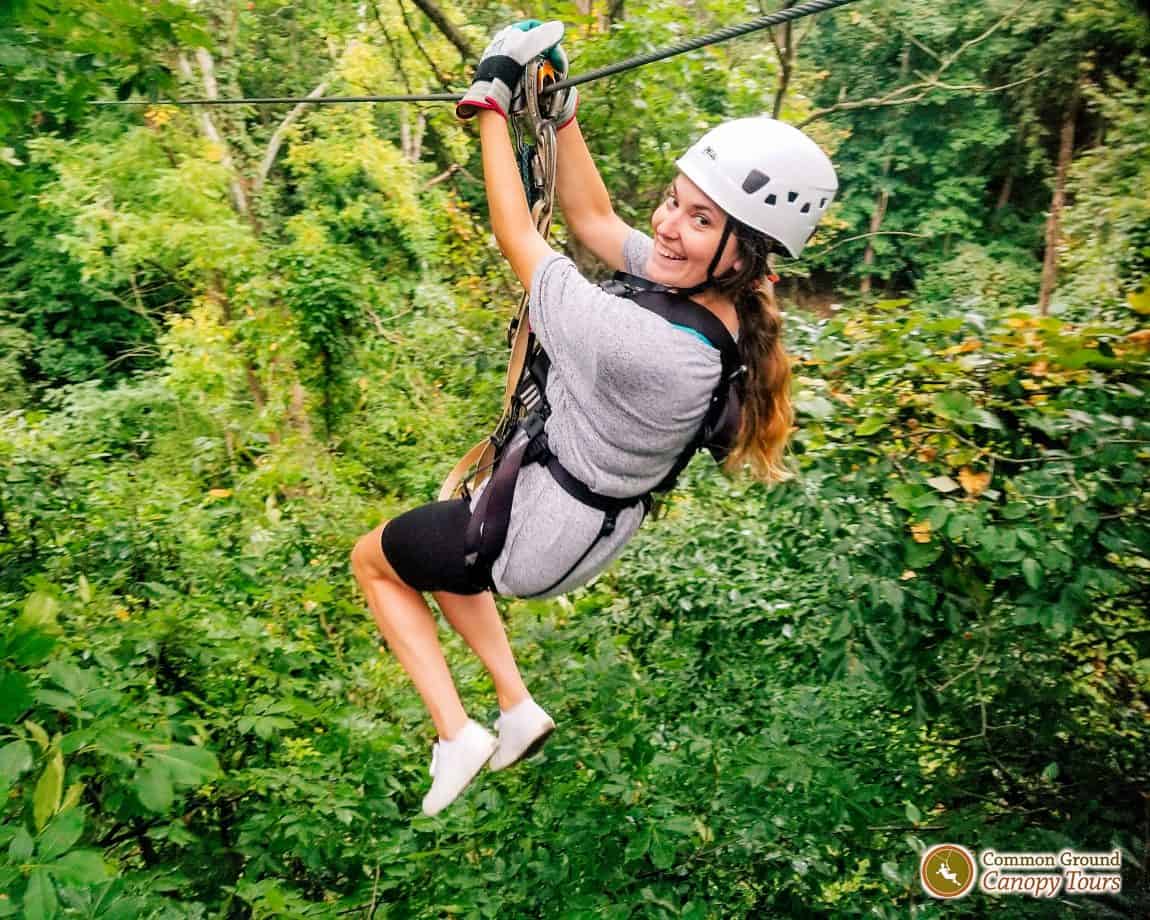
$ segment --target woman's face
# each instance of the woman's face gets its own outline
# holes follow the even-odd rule
[[[651,216],[654,246],[646,267],[647,278],[666,287],[688,288],[706,281],[708,268],[721,238],[726,218],[724,212],[689,179],[681,173],[671,184],[662,203]],[[715,269],[714,276],[719,277],[729,269],[742,267],[737,257],[737,243],[732,233],[725,246],[723,255]]]

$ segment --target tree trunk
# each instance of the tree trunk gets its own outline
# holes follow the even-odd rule
[[[414,4],[433,22],[440,31],[457,49],[465,61],[471,62],[476,56],[465,36],[451,23],[443,12],[430,0],[413,0]]]
[[[996,214],[1004,210],[1009,202],[1011,196],[1014,177],[1013,167],[1012,170],[1006,177],[1002,185],[994,210]]]
[[[796,52],[793,28],[793,22],[787,22],[776,32],[775,42],[780,64],[780,75],[772,112],[772,117],[779,118],[794,70]],[[796,0],[789,0],[783,5],[783,9],[789,9],[795,5]]]
[[[1044,316],[1048,314],[1049,303],[1057,281],[1058,246],[1061,240],[1060,220],[1065,200],[1066,180],[1073,153],[1075,128],[1080,96],[1080,84],[1076,83],[1065,108],[1060,134],[1060,139],[1053,194],[1046,225],[1044,259],[1038,305],[1040,315]]]
[[[880,188],[868,230],[869,235],[863,257],[864,274],[860,284],[860,293],[864,295],[871,291],[872,281],[871,270],[875,262],[874,237],[880,231],[889,200],[889,193],[885,186]],[[883,181],[888,177],[891,165],[891,158],[889,155],[884,162],[882,177]]]

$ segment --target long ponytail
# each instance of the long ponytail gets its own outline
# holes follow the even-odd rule
[[[754,478],[768,484],[794,479],[794,473],[783,464],[784,453],[793,429],[794,415],[791,399],[791,360],[785,351],[782,339],[783,318],[774,296],[770,260],[775,244],[769,237],[730,218],[743,264],[738,271],[719,280],[718,289],[734,302],[740,326],[739,349],[747,371],[742,394],[742,414],[738,437],[724,464],[727,473],[736,473],[747,467]]]

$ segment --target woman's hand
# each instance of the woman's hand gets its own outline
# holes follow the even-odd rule
[[[496,34],[482,56],[471,87],[457,105],[456,114],[466,120],[482,109],[492,110],[507,118],[512,109],[512,103],[523,76],[525,66],[534,58],[547,52],[558,68],[560,60],[565,66],[566,59],[556,47],[563,37],[564,27],[563,22],[553,21],[540,24],[536,19],[503,28]]]

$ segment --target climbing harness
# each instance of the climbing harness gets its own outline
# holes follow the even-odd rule
[[[594,491],[563,466],[548,444],[545,426],[551,411],[545,395],[550,360],[531,331],[527,330],[527,356],[512,395],[509,414],[502,419],[495,434],[472,450],[490,446],[492,470],[480,469],[470,480],[453,471],[440,494],[440,500],[451,498],[450,479],[458,478],[458,495],[470,499],[469,485],[484,485],[473,506],[465,538],[465,562],[473,582],[492,589],[491,568],[506,542],[517,479],[522,468],[533,463],[543,464],[556,483],[579,502],[604,513],[600,530],[583,552],[557,580],[532,596],[546,595],[565,582],[603,539],[613,534],[620,512],[639,503],[649,512],[653,493],[671,491],[683,469],[698,450],[706,447],[719,462],[726,458],[738,434],[741,418],[741,384],[746,373],[737,345],[723,323],[712,313],[681,294],[621,272],[602,286],[607,292],[625,298],[672,323],[698,333],[720,352],[721,372],[700,426],[660,482],[647,492],[625,497],[609,496]],[[526,317],[521,319],[519,330],[526,328]]]
[[[545,88],[542,94],[552,95],[570,87],[600,79],[767,28],[796,20],[852,3],[858,0],[809,0],[803,3],[762,16],[741,25],[731,26],[661,49],[637,56],[573,77],[557,81]],[[459,102],[464,93],[452,91],[439,93],[313,97],[277,97],[213,98],[162,100],[93,100],[94,105],[123,105],[132,106],[177,105],[345,104],[379,103]]]

